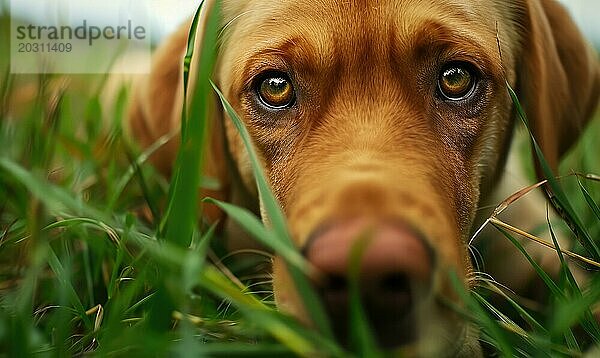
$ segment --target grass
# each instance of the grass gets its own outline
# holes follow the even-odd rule
[[[306,265],[289,238],[285,218],[270,191],[243,124],[221,95],[223,105],[246,142],[270,224],[267,228],[254,215],[230,204],[213,201],[252,235],[284,258],[299,292],[307,304],[317,328],[309,329],[274,309],[269,276],[252,267],[268,265],[269,257],[258,253],[249,261],[234,260],[218,247],[219,233],[197,219],[196,190],[200,183],[201,151],[205,135],[206,97],[214,90],[209,81],[213,51],[203,51],[198,90],[190,97],[189,114],[184,113],[182,132],[183,150],[179,153],[172,182],[168,183],[146,162],[149,152],[139,152],[123,133],[121,119],[129,89],[122,89],[113,108],[102,107],[99,93],[105,79],[101,76],[74,76],[63,86],[61,76],[14,76],[9,73],[7,58],[0,58],[0,285],[0,356],[97,354],[101,355],[260,356],[375,356],[381,354],[373,342],[357,299],[352,303],[354,345],[350,353],[333,342],[326,317],[304,275]],[[600,280],[596,274],[583,288],[574,283],[569,267],[564,265],[559,279],[550,278],[528,255],[514,233],[497,226],[532,263],[551,295],[535,309],[483,277],[473,293],[456,288],[468,307],[463,313],[477,324],[488,351],[501,356],[579,356],[600,344],[600,330],[590,311],[600,301]],[[600,185],[594,177],[569,176],[549,182],[556,196],[555,204],[569,225],[551,226],[556,236],[578,238],[575,251],[598,262],[597,239],[600,235]],[[600,173],[597,143],[600,120],[595,121],[562,165],[563,172]],[[8,99],[29,85],[39,89],[21,108],[8,107]],[[0,21],[0,53],[8,53],[7,18]],[[215,48],[217,32],[213,25],[203,43],[206,50]],[[567,259],[558,252],[561,262]]]

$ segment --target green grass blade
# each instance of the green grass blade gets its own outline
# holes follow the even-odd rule
[[[258,218],[249,210],[216,200],[207,198],[206,201],[215,205],[222,209],[226,214],[240,224],[244,230],[257,240],[282,256],[285,260],[299,269],[306,272],[309,270],[309,265],[301,254],[296,250],[285,244],[280,240],[277,239],[273,232],[266,228]]]
[[[520,118],[528,130],[534,150],[542,171],[548,182],[552,191],[551,201],[561,216],[569,225],[569,226],[581,243],[592,256],[595,261],[600,261],[600,249],[595,241],[590,236],[578,215],[573,208],[564,191],[560,185],[545,158],[540,147],[534,137],[528,122],[527,117],[514,91],[508,83],[506,83],[510,96]]]
[[[28,171],[15,162],[5,158],[0,158],[0,168],[16,179],[27,188],[30,193],[45,204],[50,211],[56,214],[60,214],[67,210],[73,215],[83,215],[105,223],[110,224],[112,220],[106,216],[100,211],[91,207],[78,198],[74,198],[68,191],[36,177],[32,172]]]
[[[234,124],[244,143],[245,147],[248,152],[262,205],[264,205],[268,217],[266,218],[278,237],[291,247],[294,246],[289,234],[285,217],[266,179],[249,133],[241,120],[224,96],[213,82],[213,87],[220,99],[226,112]]]
[[[567,301],[563,301],[556,310],[552,318],[550,325],[550,332],[554,335],[569,331],[571,327],[582,320],[590,311],[590,307],[600,301],[600,291],[597,286],[595,289],[584,295],[577,297],[572,297]],[[588,327],[582,322],[583,327],[586,331],[591,330],[590,334],[593,336],[598,337],[598,333],[597,322],[595,327]]]
[[[67,278],[68,276],[63,266],[53,250],[50,247],[48,250],[48,263],[55,275],[57,279],[60,283],[61,288],[65,290],[68,296],[69,301],[73,305],[76,310],[78,314],[80,319],[86,324],[86,328],[89,329],[92,327],[92,324],[85,312],[87,312],[83,305],[75,289]]]
[[[351,338],[351,345],[353,345],[358,356],[363,357],[382,357],[383,355],[378,351],[378,347],[374,337],[365,311],[361,302],[360,277],[361,259],[371,240],[367,235],[358,239],[351,249],[348,271],[349,271],[350,319],[349,333]]]
[[[582,194],[584,197],[588,205],[594,214],[596,218],[600,221],[600,207],[596,203],[588,191],[582,183],[578,176],[577,181]]]
[[[487,282],[488,285],[480,286],[500,295],[503,298],[515,309],[521,318],[537,331],[541,332],[542,334],[546,334],[547,332],[546,328],[540,323],[525,309],[517,302],[499,288],[494,285],[493,282]]]
[[[270,224],[278,240],[280,240],[291,249],[296,248],[288,232],[285,218],[278,203],[273,194],[265,177],[255,150],[250,136],[242,121],[214,83],[212,84],[222,103],[225,111],[234,124],[240,134],[248,153],[262,203],[268,216],[267,220]],[[292,265],[288,265],[288,269],[293,279],[300,297],[303,299],[305,307],[318,330],[328,338],[333,339],[333,335],[323,306],[304,273]]]
[[[239,310],[251,320],[268,330],[276,339],[300,356],[311,357],[320,352],[327,356],[341,356],[341,352],[335,345],[328,343],[326,339],[316,337],[290,321],[279,318],[279,314],[266,306],[252,295],[240,291],[238,287],[233,284],[225,277],[215,269],[211,267],[207,267],[201,274],[199,282],[202,286],[220,296],[230,301],[237,306]]]
[[[184,247],[189,246],[194,229],[197,225],[198,219],[198,189],[200,181],[201,166],[209,112],[210,85],[209,80],[215,63],[218,25],[220,15],[218,1],[214,6],[206,7],[200,6],[195,16],[190,33],[184,71],[184,101],[182,115],[181,143],[174,170],[175,174],[172,180],[169,203],[165,216],[164,225],[161,225],[161,236]],[[206,22],[203,28],[203,35],[198,64],[199,68],[197,82],[193,92],[189,112],[187,108],[189,63],[193,49],[196,30],[202,11],[206,11]]]
[[[111,194],[110,195],[107,206],[107,210],[113,210],[115,207],[120,196],[121,196],[129,182],[131,181],[135,174],[141,171],[141,166],[149,159],[152,154],[162,147],[173,137],[169,134],[159,138],[138,156],[132,160],[130,165],[115,185]]]
[[[500,226],[494,225],[505,237],[509,239],[518,250],[522,253],[533,268],[537,274],[543,281],[550,290],[554,296],[559,297],[564,299],[564,295],[560,289],[554,281],[550,277],[539,265],[528,253],[518,240],[516,239],[509,233]]]
[[[547,219],[552,239],[554,244],[557,249],[557,253],[561,262],[561,270],[566,279],[568,293],[570,298],[565,302],[558,302],[562,305],[557,309],[554,318],[554,324],[561,324],[561,327],[557,327],[551,323],[550,327],[551,333],[555,335],[565,332],[564,335],[567,342],[568,346],[575,349],[579,348],[579,345],[574,334],[571,329],[572,323],[579,322],[586,332],[597,339],[600,339],[600,328],[596,319],[589,308],[600,300],[600,290],[592,290],[589,295],[596,296],[594,301],[590,302],[585,300],[584,296],[563,255],[558,241],[549,220],[549,214],[547,214]],[[569,316],[571,321],[563,321],[558,319],[559,314],[564,306],[570,307],[569,309],[573,310],[571,313],[575,312],[580,313]],[[587,304],[587,306],[581,306],[577,309],[578,305],[572,301],[583,301],[583,305]]]
[[[580,321],[582,326],[590,335],[598,337],[598,325],[591,313],[590,308],[594,301],[586,307],[581,307],[582,310],[579,315],[570,316],[571,320],[558,320],[558,314],[555,313],[553,322],[550,326],[550,330],[551,336],[556,336],[562,334],[565,338],[567,344],[570,348],[577,349],[579,345],[571,328],[572,324],[577,321]],[[553,229],[550,223],[549,213],[547,213],[547,220],[553,243],[557,249],[557,254],[561,263],[561,272],[566,280],[567,295],[569,295],[569,299],[565,301],[557,301],[560,305],[556,312],[560,312],[560,307],[571,306],[573,301],[580,301],[583,296],[581,291],[565,259]],[[597,292],[600,296],[600,291]],[[555,327],[560,324],[560,327]]]
[[[450,283],[461,300],[465,304],[465,308],[471,313],[472,317],[480,327],[484,329],[494,345],[504,357],[512,357],[516,356],[510,341],[498,323],[487,314],[481,306],[464,287],[464,285],[459,278],[454,272],[449,272]]]

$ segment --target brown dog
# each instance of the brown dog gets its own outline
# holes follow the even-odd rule
[[[441,301],[455,300],[447,273],[452,270],[465,280],[473,268],[466,248],[478,205],[488,195],[502,173],[515,118],[505,82],[516,89],[547,159],[555,169],[560,157],[572,144],[597,105],[600,88],[600,68],[596,58],[563,8],[553,0],[382,0],[378,1],[286,0],[280,1],[222,0],[222,45],[214,79],[250,131],[271,185],[287,217],[293,240],[326,278],[316,283],[340,339],[344,341],[347,319],[346,275],[350,252],[356,240],[367,232],[370,239],[362,260],[360,277],[364,304],[379,341],[384,347],[412,346],[418,356],[481,355],[475,332]],[[179,127],[182,99],[181,71],[187,33],[187,26],[167,40],[155,57],[153,71],[137,88],[129,116],[133,135],[145,146]],[[248,157],[234,126],[219,113],[215,115],[204,174],[220,179],[221,190],[201,193],[259,210]],[[306,316],[281,259],[274,258],[274,293],[278,306],[302,319]],[[156,166],[167,175],[176,156],[177,140],[172,140],[152,158]],[[206,214],[215,220],[221,214],[210,208]],[[227,167],[228,156],[234,160],[235,168]]]

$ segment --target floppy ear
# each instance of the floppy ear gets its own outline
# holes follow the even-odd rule
[[[565,9],[554,0],[526,0],[525,5],[525,15],[522,23],[525,33],[523,40],[523,53],[518,82],[517,92],[527,115],[535,137],[552,169],[556,172],[560,158],[576,140],[597,107],[600,90],[600,66],[594,50],[588,45]]]
[[[138,80],[135,85],[128,112],[129,129],[132,135],[143,148],[149,147],[162,138],[171,138],[155,152],[150,158],[153,165],[166,177],[170,177],[175,162],[180,141],[181,116],[183,103],[183,62],[187,46],[187,42],[190,23],[186,23],[175,33],[163,42],[154,55],[150,74]],[[215,105],[209,119],[208,132],[205,143],[202,173],[204,177],[218,180],[219,188],[201,189],[201,197],[209,196],[221,200],[227,200],[229,181],[227,173],[223,136],[220,106]],[[203,205],[203,215],[212,222],[222,217],[221,213],[214,205]],[[206,12],[201,17],[198,26],[200,32],[204,27],[203,21],[206,17]],[[190,88],[194,85],[194,75],[193,70],[190,76]]]

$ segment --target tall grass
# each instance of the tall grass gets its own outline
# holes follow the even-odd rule
[[[244,125],[218,89],[209,82],[218,33],[215,21],[209,21],[199,60],[190,66],[199,66],[198,87],[189,94],[182,121],[182,147],[175,165],[174,177],[169,184],[145,161],[160,143],[142,153],[122,133],[121,118],[129,90],[123,87],[113,108],[102,107],[99,93],[104,77],[84,76],[14,76],[9,73],[7,58],[0,58],[0,216],[0,356],[97,354],[101,355],[188,356],[364,356],[378,355],[357,299],[353,299],[352,307],[354,347],[348,352],[333,342],[329,323],[305,276],[307,264],[292,244],[284,217],[263,173]],[[230,263],[227,256],[219,258],[219,234],[214,227],[202,226],[197,218],[197,199],[209,97],[216,94],[221,99],[224,109],[239,131],[249,151],[261,199],[268,217],[268,227],[250,212],[227,203],[211,200],[257,239],[283,257],[316,327],[310,330],[274,308],[269,276],[259,275],[241,263]],[[481,328],[481,338],[489,351],[505,356],[578,356],[600,342],[600,330],[590,311],[600,299],[600,280],[595,274],[584,287],[576,284],[560,250],[556,256],[563,262],[561,276],[553,280],[527,253],[513,233],[498,227],[523,255],[527,256],[552,295],[537,310],[490,282],[484,282],[471,293],[455,286],[468,308],[462,313]],[[598,261],[597,239],[600,235],[599,186],[594,177],[574,176],[557,181],[547,172],[560,211],[579,242],[579,253]],[[600,161],[594,148],[600,122],[596,121],[564,165],[583,173],[600,172]],[[20,109],[9,106],[10,100],[30,86],[38,91]],[[7,19],[1,19],[0,53],[8,53]],[[218,17],[218,7],[210,10],[210,19]],[[269,257],[257,256],[256,261],[268,264]],[[193,37],[187,53],[191,60]],[[497,306],[498,297],[507,305]],[[555,235],[570,235],[562,230]]]

